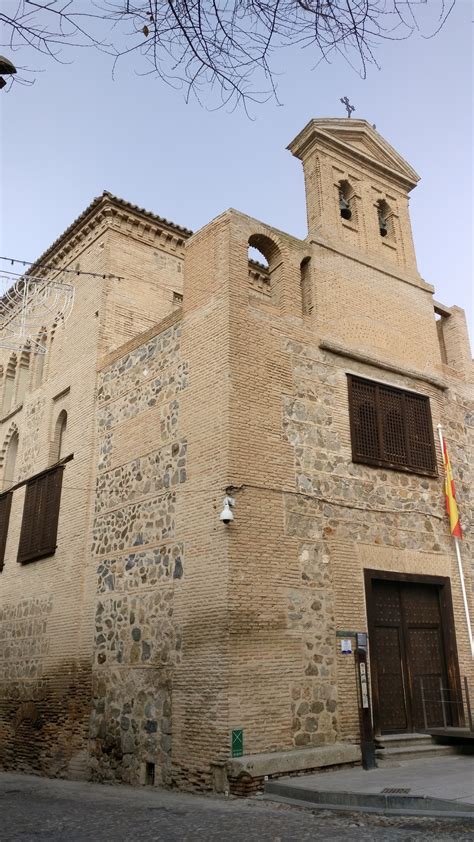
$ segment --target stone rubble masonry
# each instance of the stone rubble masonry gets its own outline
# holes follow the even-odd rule
[[[290,755],[309,756],[357,753],[359,730],[354,658],[340,653],[340,630],[367,631],[364,569],[450,577],[460,673],[474,680],[456,559],[444,511],[441,456],[437,441],[438,476],[432,478],[352,462],[347,389],[348,372],[429,396],[434,426],[443,423],[452,461],[465,534],[463,553],[470,610],[474,617],[472,551],[474,411],[472,370],[464,314],[457,307],[442,307],[441,321],[435,321],[432,288],[417,273],[407,203],[418,176],[365,121],[313,120],[291,145],[304,168],[310,235],[303,241],[229,209],[193,235],[106,195],[52,249],[65,262],[105,274],[104,281],[78,276],[75,310],[66,325],[57,329],[48,354],[44,381],[1,424],[0,471],[13,430],[20,430],[19,471],[24,478],[47,466],[55,420],[62,408],[68,411],[67,447],[75,456],[65,469],[56,555],[22,567],[15,563],[25,489],[14,492],[4,571],[0,578],[0,635],[3,645],[0,687],[0,763],[9,768],[143,785],[153,772],[157,783],[184,788],[252,792],[260,785],[267,757],[269,774],[284,773]],[[231,762],[231,731],[242,728],[246,761],[259,772],[241,779]],[[338,184],[342,178],[354,188],[354,219],[347,226],[338,214]],[[375,205],[382,197],[392,208],[391,236],[380,238]],[[235,497],[234,522],[227,526],[218,520],[225,494]],[[248,261],[248,242],[268,257],[268,269]]]
[[[177,541],[176,522],[177,489],[186,482],[187,440],[178,439],[180,398],[186,387],[180,348],[181,326],[175,323],[144,344],[135,346],[100,371],[97,388],[98,462],[91,554],[97,561],[97,595],[95,618],[92,713],[90,730],[93,778],[100,780],[118,780],[136,784],[145,783],[146,763],[154,763],[156,781],[169,784],[171,780],[171,700],[173,669],[180,660],[182,643],[181,634],[174,618],[175,590],[185,575],[184,546]],[[143,415],[153,427],[154,449],[143,454],[143,440],[136,435],[136,424]],[[120,434],[119,442],[127,441],[127,461],[119,464],[124,456],[124,447],[117,451],[116,433]]]

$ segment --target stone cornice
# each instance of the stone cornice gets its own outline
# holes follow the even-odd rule
[[[443,380],[435,376],[425,372],[398,365],[390,361],[384,360],[367,353],[350,348],[331,340],[322,339],[319,344],[320,348],[333,354],[364,363],[377,368],[388,371],[416,380],[428,383],[438,389],[444,391],[448,389],[448,384]]]
[[[312,119],[287,147],[295,156],[301,159],[306,155],[313,144],[317,145],[336,152],[357,161],[362,165],[389,178],[403,187],[405,191],[409,191],[415,187],[419,180],[418,174],[386,140],[365,120],[327,118],[327,119]],[[357,134],[360,139],[367,138],[367,149],[364,150],[350,142]],[[371,147],[379,150],[383,160],[371,153]]]
[[[69,264],[78,253],[109,228],[120,230],[132,237],[145,240],[160,248],[175,253],[183,248],[185,240],[191,236],[192,231],[162,218],[105,191],[102,195],[96,198],[52,244],[29,269],[28,274],[41,275],[41,265],[53,262],[59,266]]]

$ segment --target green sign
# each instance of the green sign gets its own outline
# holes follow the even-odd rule
[[[243,729],[236,729],[232,731],[232,757],[239,757],[243,755]]]

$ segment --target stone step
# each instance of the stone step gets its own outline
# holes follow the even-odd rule
[[[390,748],[376,749],[376,756],[377,766],[381,768],[393,767],[398,765],[402,762],[412,761],[421,759],[429,761],[434,757],[452,755],[457,753],[455,746],[445,745],[440,745],[433,742],[427,745],[423,744],[418,744],[410,746],[402,746]]]
[[[375,737],[376,746],[382,748],[392,748],[405,746],[433,745],[433,740],[430,734],[406,733],[402,733],[400,734],[393,734],[383,735]]]

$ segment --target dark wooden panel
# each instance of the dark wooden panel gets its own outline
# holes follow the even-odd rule
[[[351,436],[353,455],[357,457],[379,460],[380,446],[377,422],[376,403],[376,388],[374,384],[349,377],[349,397],[351,428]]]
[[[373,585],[374,601],[374,620],[375,624],[390,625],[400,626],[402,621],[400,594],[399,588],[396,583],[389,581],[374,581]]]
[[[348,373],[349,412],[351,429],[352,461],[387,467],[392,469],[432,475],[437,475],[437,465],[429,397],[402,390],[382,383],[371,382]]]
[[[422,626],[429,624],[440,625],[441,621],[440,613],[438,588],[430,585],[415,583],[402,586],[402,593],[403,611],[406,623]]]
[[[406,705],[402,661],[402,652],[400,636],[400,627],[385,627],[378,625],[375,631],[375,640],[373,644],[374,653],[377,660],[377,672],[380,727],[382,731],[399,730],[405,730],[409,727]]]
[[[24,563],[55,554],[57,533],[64,465],[60,464],[41,474],[32,479],[27,483],[18,553],[18,562]]]
[[[377,731],[404,730],[388,722],[400,722],[400,681],[397,681],[395,631],[398,635],[398,644],[407,720],[406,730],[419,730],[425,727],[421,697],[421,681],[425,690],[427,726],[443,725],[442,695],[445,700],[445,713],[447,724],[462,725],[462,715],[456,704],[446,704],[457,699],[461,692],[450,584],[448,578],[371,570],[365,570],[370,651],[370,659],[374,708],[374,721]],[[386,696],[395,695],[394,707],[397,715],[388,709]]]
[[[403,585],[401,589],[401,600],[406,642],[407,667],[409,678],[413,727],[421,729],[425,726],[422,699],[422,688],[425,700],[426,722],[429,727],[442,726],[444,722],[442,700],[450,701],[447,685],[447,676],[443,643],[439,590],[436,586],[415,583],[408,585]],[[446,703],[444,714],[447,720],[451,721],[450,705]]]
[[[442,692],[446,693],[446,678],[442,648],[441,630],[439,626],[432,628],[408,628],[407,635],[407,658],[411,681],[411,703],[414,729],[424,729],[424,719],[421,688],[423,687],[427,723],[428,727],[439,727],[443,725]],[[446,718],[450,720],[448,705],[446,705]]]
[[[406,466],[408,462],[407,447],[403,414],[403,393],[379,385],[379,409],[383,433],[381,458],[392,464]]]
[[[3,569],[4,565],[4,556],[8,532],[10,514],[12,498],[12,494],[8,492],[0,495],[0,573]]]

